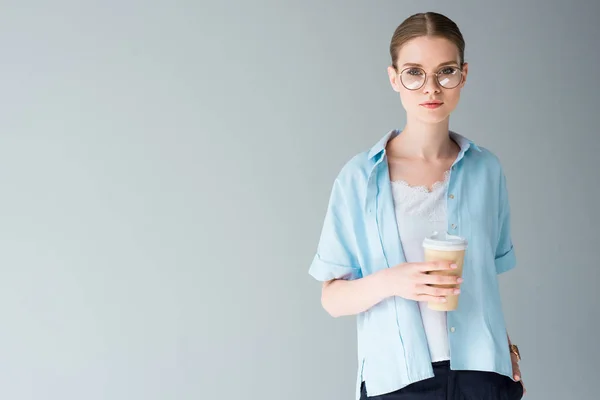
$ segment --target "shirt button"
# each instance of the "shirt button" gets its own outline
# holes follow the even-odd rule
[[[450,330],[453,334],[454,333],[456,329],[454,328],[456,327],[451,327]]]
[[[454,195],[452,194],[450,194],[449,197],[450,199],[454,199]]]

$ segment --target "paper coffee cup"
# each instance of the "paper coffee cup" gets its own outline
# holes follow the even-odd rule
[[[445,232],[434,232],[423,240],[424,253],[424,260],[428,262],[443,261],[451,261],[457,265],[456,269],[437,271],[430,271],[429,274],[440,275],[450,275],[462,277],[464,257],[468,244],[466,239],[462,237],[451,235]],[[428,308],[439,311],[449,311],[456,310],[458,306],[459,295],[446,295],[447,302],[443,303],[437,302],[428,302]],[[434,287],[449,288],[459,288],[460,284],[453,284],[449,285],[430,285]]]

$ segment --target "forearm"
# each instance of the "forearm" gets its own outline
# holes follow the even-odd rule
[[[384,299],[388,296],[384,278],[382,273],[378,272],[356,280],[345,280],[341,279],[328,282],[324,284],[321,300],[323,308],[331,315],[335,317],[358,314],[369,309]]]

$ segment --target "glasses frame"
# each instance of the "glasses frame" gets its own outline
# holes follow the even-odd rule
[[[412,91],[421,89],[426,84],[428,79],[431,74],[426,72],[423,68],[412,66],[414,67],[408,67],[404,69],[397,73],[400,81],[403,87],[407,89]],[[436,72],[432,74],[436,76],[436,80],[439,86],[446,89],[453,89],[459,86],[463,81],[464,75],[462,67],[452,65],[448,65],[441,68]],[[411,70],[412,69],[419,69],[425,74],[425,78],[422,84],[417,88],[408,88],[404,83],[402,79],[402,73],[407,70]],[[451,87],[447,87],[441,84],[440,81],[439,74],[443,69],[449,67],[456,68],[460,73],[460,80],[456,86]]]

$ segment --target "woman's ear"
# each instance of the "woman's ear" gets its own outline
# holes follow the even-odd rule
[[[400,84],[398,73],[397,75],[396,69],[392,66],[388,66],[387,69],[389,80],[392,87],[395,92],[400,92],[400,88],[401,82]]]
[[[463,65],[463,80],[461,84],[461,89],[465,85],[468,73],[468,63],[465,62]]]

